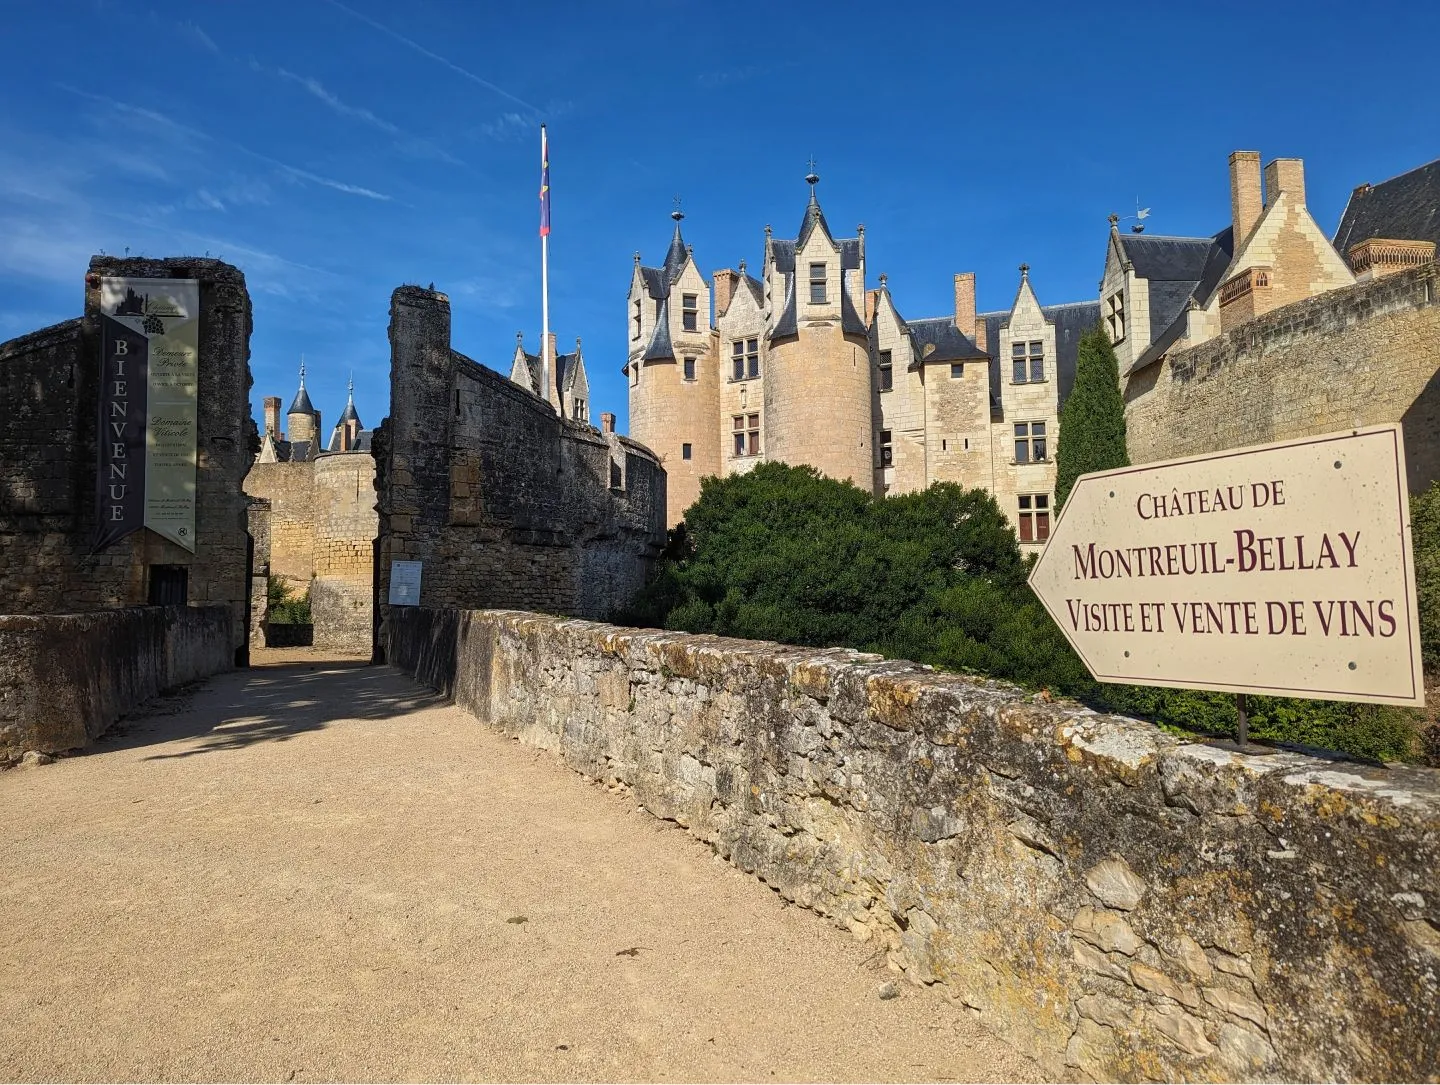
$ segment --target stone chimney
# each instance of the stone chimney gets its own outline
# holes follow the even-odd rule
[[[1264,183],[1267,206],[1275,201],[1282,192],[1288,194],[1292,203],[1301,207],[1305,207],[1305,192],[1303,166],[1303,160],[1298,158],[1277,158],[1264,167]]]
[[[265,434],[276,440],[281,440],[280,422],[281,402],[280,397],[270,396],[264,398],[264,422]]]
[[[964,334],[973,337],[976,320],[976,277],[974,272],[955,274],[954,281],[954,322],[958,330]]]
[[[1237,253],[1256,225],[1264,208],[1261,185],[1260,154],[1256,151],[1234,151],[1229,159],[1234,249]]]
[[[714,272],[712,278],[712,290],[714,301],[715,316],[717,320],[727,311],[733,297],[738,278],[737,272],[728,268]]]
[[[866,290],[865,297],[865,307],[864,322],[867,328],[873,324],[874,318],[878,303],[879,289]]]
[[[602,412],[601,416],[602,432],[612,435],[615,431],[616,417],[614,413],[610,412]]]

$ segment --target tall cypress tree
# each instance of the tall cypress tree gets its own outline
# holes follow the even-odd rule
[[[1117,358],[1103,327],[1097,325],[1085,334],[1080,341],[1074,385],[1060,413],[1057,455],[1056,510],[1062,508],[1077,478],[1084,473],[1128,466],[1124,404],[1120,389]]]

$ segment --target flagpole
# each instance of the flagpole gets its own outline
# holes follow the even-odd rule
[[[542,382],[541,395],[547,402],[551,402],[550,387],[550,374],[551,370],[548,286],[548,229],[542,232]],[[548,151],[545,125],[541,125],[542,170],[548,162]]]

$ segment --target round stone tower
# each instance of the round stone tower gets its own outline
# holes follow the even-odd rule
[[[812,465],[831,478],[851,480],[868,491],[873,489],[875,476],[872,390],[867,331],[861,314],[864,309],[864,237],[835,240],[814,194],[819,178],[813,171],[805,178],[812,188],[799,235],[793,242],[766,237],[766,274],[770,303],[767,362],[764,378],[764,452],[766,460]]]
[[[678,209],[671,215],[677,225],[663,267],[642,267],[637,254],[628,303],[629,315],[627,365],[630,435],[656,453],[666,470],[667,526],[675,525],[698,496],[701,478],[719,474],[721,462],[716,421],[719,411],[719,375],[710,322],[711,287],[700,273],[681,235],[680,223],[684,216]]]

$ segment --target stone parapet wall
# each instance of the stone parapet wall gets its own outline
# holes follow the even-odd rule
[[[1434,1080],[1440,1073],[1440,890],[1440,794],[1432,773],[1387,771],[1288,753],[1252,756],[1180,740],[1145,724],[1041,699],[1010,687],[856,653],[627,629],[512,612],[395,608],[387,629],[388,658],[495,728],[556,753],[578,772],[627,786],[654,815],[674,820],[784,896],[879,944],[913,982],[936,983],[1057,1077],[1138,1080]]]
[[[52,755],[87,746],[120,718],[165,691],[233,667],[235,641],[233,609],[225,604],[201,607],[134,607],[74,615],[0,616],[0,765],[15,761],[29,750]]]
[[[1395,421],[1403,424],[1410,489],[1418,492],[1440,477],[1440,285],[1440,269],[1433,263],[1280,307],[1192,348],[1172,352],[1162,361],[1128,377],[1125,388],[1128,450],[1132,463],[1142,463]]]

